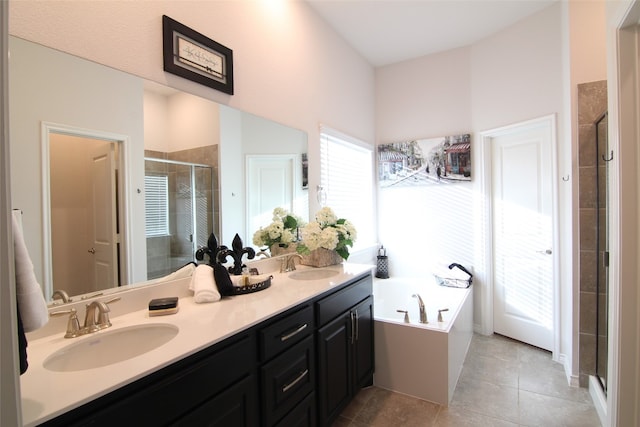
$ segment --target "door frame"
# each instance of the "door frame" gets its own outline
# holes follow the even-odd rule
[[[42,202],[43,210],[42,214],[43,236],[43,287],[45,298],[49,300],[53,291],[53,277],[51,227],[50,161],[50,147],[49,134],[54,133],[110,141],[120,144],[119,155],[117,163],[120,177],[118,181],[118,191],[120,195],[119,209],[118,214],[120,218],[120,259],[121,263],[120,278],[120,284],[130,284],[129,272],[132,261],[132,246],[130,229],[131,207],[131,187],[128,183],[128,163],[127,155],[131,142],[128,136],[114,133],[83,128],[43,121],[41,125],[42,171]]]
[[[640,1],[631,0],[608,7],[607,40],[608,59],[607,64],[609,131],[610,146],[614,153],[614,159],[611,163],[610,183],[611,189],[611,258],[609,276],[609,348],[607,397],[592,391],[603,426],[637,425],[640,420],[640,373],[638,365],[640,342],[640,331],[637,327],[640,316],[637,311],[640,306],[638,251],[640,245],[638,213],[640,209],[640,178],[637,171],[639,148],[637,144],[640,133],[636,120],[640,112],[640,65],[638,61],[638,42],[640,38]]]
[[[493,278],[494,274],[493,263],[494,252],[493,248],[492,179],[492,168],[491,144],[492,138],[510,133],[517,129],[544,125],[548,127],[550,134],[551,151],[552,187],[552,211],[553,273],[552,277],[553,283],[553,359],[558,361],[560,356],[560,310],[559,261],[558,201],[557,144],[557,135],[556,114],[541,117],[480,132],[480,171],[479,175],[483,206],[482,228],[484,244],[484,258],[485,286],[480,294],[481,318],[480,333],[489,335],[494,332],[493,309],[494,287]]]

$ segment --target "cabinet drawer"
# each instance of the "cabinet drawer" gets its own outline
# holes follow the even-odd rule
[[[332,320],[372,294],[372,279],[370,274],[351,285],[317,302],[317,321],[319,327]]]
[[[312,333],[314,328],[313,306],[308,306],[300,310],[288,315],[269,326],[260,330],[260,356],[262,361],[266,361]]]
[[[276,427],[316,427],[315,393],[311,393],[290,412],[276,424]]]
[[[314,337],[309,336],[261,368],[261,380],[263,400],[263,416],[266,425],[270,426],[280,419],[299,403],[302,399],[314,390],[315,386]]]
[[[252,427],[258,425],[258,411],[256,387],[253,376],[248,376],[217,396],[209,400],[177,421],[171,424],[172,427],[193,427],[197,426],[218,427]]]

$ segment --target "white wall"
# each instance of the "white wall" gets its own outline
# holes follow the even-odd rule
[[[11,110],[11,160],[12,206],[23,211],[26,244],[30,251],[37,279],[43,284],[44,243],[43,239],[43,199],[43,157],[41,137],[41,125],[43,121],[83,129],[129,136],[130,140],[125,156],[132,166],[127,180],[130,188],[144,188],[144,167],[142,150],[132,150],[134,146],[141,147],[143,143],[142,81],[126,74],[66,55],[57,55],[49,49],[16,38],[10,40],[11,58],[10,62],[11,86],[10,106]],[[146,243],[144,233],[144,194],[132,191],[130,201],[131,235],[125,237],[130,244],[132,254],[145,254]],[[132,263],[130,274],[134,281],[146,280],[146,262],[144,258]]]
[[[570,124],[566,109],[566,62],[563,42],[567,29],[563,7],[560,2],[471,46],[377,69],[376,76],[377,142],[382,143],[468,132],[476,136],[482,131],[552,114],[557,114],[558,132],[558,146],[563,147],[557,154],[560,171],[571,171],[571,140],[564,135]],[[423,259],[451,262],[455,261],[473,266],[475,274],[474,322],[479,326],[482,314],[480,303],[488,285],[484,271],[483,226],[476,220],[482,208],[478,175],[482,160],[478,154],[479,139],[475,138],[472,143],[473,183],[441,188],[426,187],[392,192],[385,190],[380,193],[381,240],[388,248],[391,271],[397,275],[427,273]],[[571,187],[559,191],[559,228],[563,243],[560,249],[560,266],[572,266]],[[560,350],[569,354],[573,352],[571,333],[573,329],[571,314],[572,273],[570,267],[560,272],[563,299],[570,298],[562,331],[568,336]]]
[[[374,73],[372,67],[358,55],[317,16],[305,2],[256,2],[192,1],[188,3],[173,1],[117,2],[57,2],[33,0],[26,2],[15,1],[10,4],[10,33],[58,49],[170,86],[303,130],[309,134],[310,189],[315,189],[319,181],[319,123],[323,123],[363,140],[374,142]],[[164,72],[162,66],[162,31],[161,18],[163,13],[234,50],[235,95],[230,96]],[[312,213],[318,209],[313,192],[310,196]]]

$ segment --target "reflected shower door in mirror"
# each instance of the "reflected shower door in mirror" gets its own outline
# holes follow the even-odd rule
[[[148,279],[153,279],[170,274],[186,264],[195,260],[194,254],[199,247],[206,246],[208,237],[214,230],[214,205],[213,168],[209,166],[146,157],[145,162],[145,230],[147,246],[147,259]]]
[[[254,229],[248,226],[246,160],[248,156],[293,156],[296,176],[303,157],[307,152],[307,133],[178,90],[147,81],[135,76],[15,37],[10,37],[10,136],[12,207],[22,210],[26,245],[32,258],[36,277],[45,289],[45,297],[49,299],[54,288],[63,288],[71,295],[88,294],[111,283],[122,286],[143,284],[162,272],[153,266],[147,267],[155,255],[147,253],[145,206],[145,156],[211,167],[212,195],[207,220],[221,243],[229,246],[236,232],[250,246]],[[99,134],[98,139],[114,141],[118,157],[116,218],[118,271],[112,274],[98,273],[102,282],[86,286],[87,281],[79,279],[76,270],[82,262],[79,255],[66,256],[67,265],[59,269],[56,263],[64,254],[56,248],[54,261],[51,248],[52,236],[51,215],[55,216],[49,205],[49,160],[48,131],[43,130],[43,123],[71,129],[90,130]],[[168,256],[177,264],[184,260],[190,243],[197,245],[201,233],[195,230],[192,242],[176,236]],[[308,219],[308,191],[299,184],[293,184],[292,195],[297,215]],[[59,285],[53,277],[53,265],[66,274]],[[86,256],[93,247],[76,243],[71,245]],[[186,222],[172,224],[170,215],[170,231],[185,226]],[[264,200],[272,199],[267,187]],[[65,231],[61,237],[69,239],[71,232]],[[276,206],[264,206],[270,214]],[[191,225],[200,221],[196,213]],[[179,246],[184,253],[173,252]],[[273,187],[274,194],[283,190]]]

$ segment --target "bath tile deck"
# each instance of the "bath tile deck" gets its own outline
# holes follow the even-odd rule
[[[562,366],[551,360],[550,353],[497,335],[488,337],[476,334],[473,338],[451,404],[447,407],[379,388],[374,386],[362,390],[336,421],[332,427],[363,427],[367,426],[396,427],[511,427],[518,426],[535,427],[540,426],[549,427],[560,426],[599,427],[600,423],[587,389],[567,386]]]

